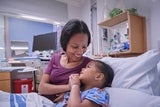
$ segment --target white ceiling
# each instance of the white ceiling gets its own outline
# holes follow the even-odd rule
[[[151,4],[155,2],[159,0],[111,0],[113,1],[117,1],[117,3],[120,2],[124,2],[126,4],[133,4],[133,5],[142,7],[147,8],[149,8],[153,5]],[[83,4],[83,2],[84,4],[86,0],[55,0],[61,2],[75,6],[82,6]],[[107,1],[112,2],[110,0],[106,0]],[[101,0],[101,1],[105,1],[105,0]]]
[[[65,3],[69,5],[78,6],[78,7],[82,5],[83,5],[83,3],[87,0],[55,0],[57,1]]]
[[[17,5],[15,4],[19,4],[19,6],[17,7],[25,8],[28,12],[29,10],[28,14],[29,12],[30,14],[31,10],[35,10],[37,9],[37,12],[35,13],[42,13],[47,17],[51,19],[52,19],[52,17],[58,16],[52,13],[54,13],[55,10],[55,12],[58,11],[53,8],[55,5],[55,1],[57,1],[61,2],[61,4],[65,3],[65,4],[74,6],[78,6],[79,8],[79,6],[83,7],[84,3],[86,3],[86,0],[46,0],[46,2],[42,1],[37,3],[37,1],[35,0],[36,1],[28,0],[30,1],[26,0],[20,0],[22,1],[17,0],[12,0],[9,3],[9,0],[0,0],[0,8],[4,7],[2,6],[7,6],[9,7],[4,9],[6,9],[5,11],[8,12],[5,14],[16,15],[17,15],[17,10],[15,13],[14,11],[16,7],[13,7]],[[110,0],[105,0],[111,2],[113,1],[117,2],[118,5],[120,2],[123,3],[128,6],[131,7],[137,8],[141,7],[141,8],[146,10],[150,10],[150,7],[151,9],[153,3],[159,0],[112,0],[112,1]],[[62,12],[59,10],[61,9],[58,9],[60,12],[58,12],[59,16],[60,16],[62,16],[55,19],[59,19],[67,21],[66,20],[68,19],[61,19],[65,17],[64,16],[60,14],[62,14]],[[3,13],[2,9],[0,11],[0,13]],[[64,14],[66,14],[67,17],[67,11],[66,9],[66,13],[63,13]],[[106,1],[104,0],[100,0],[103,2]],[[37,16],[42,16],[38,14]],[[36,7],[39,7],[38,10]],[[6,11],[7,9],[9,11],[7,11]],[[15,1],[16,3],[13,2]],[[35,15],[34,11],[33,12]],[[51,12],[52,14],[50,14]]]
[[[125,2],[126,4],[126,2],[134,5],[137,6],[145,8],[151,8],[152,4],[157,0],[122,0]],[[117,0],[117,1],[118,1],[119,0]]]
[[[37,17],[41,17],[47,19],[46,23],[47,22],[52,23],[52,21],[56,21],[62,23],[66,23],[64,22],[68,21],[68,15],[67,6],[66,4],[61,2],[57,2],[56,0],[0,0],[0,14],[1,14],[9,16],[13,16],[21,18],[21,16],[22,14],[35,16]]]

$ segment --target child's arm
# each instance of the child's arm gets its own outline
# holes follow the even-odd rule
[[[71,75],[70,77],[70,81],[71,89],[70,96],[68,102],[68,106],[66,107],[101,107],[101,106],[89,100],[85,99],[84,98],[81,102],[80,93],[80,83],[79,76],[77,75]]]
[[[68,102],[68,107],[79,107],[80,105],[79,104],[81,103],[80,94],[80,86],[78,85],[72,85],[72,86],[69,99]]]
[[[80,89],[78,85],[73,85],[71,89],[70,95],[68,103],[68,106],[66,107],[101,107],[101,106],[89,100],[85,99],[81,101],[80,96]]]

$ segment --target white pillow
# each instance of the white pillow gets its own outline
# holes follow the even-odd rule
[[[106,88],[106,89],[108,93],[110,98],[109,101],[109,107],[160,107],[160,96],[155,96],[144,93],[140,91],[130,89],[120,88]]]
[[[160,77],[157,74],[157,63],[159,62],[160,58],[160,50],[154,49],[152,49],[139,56],[135,57],[123,58],[118,58],[106,57],[101,59],[101,60],[110,65],[111,65],[115,73],[115,75],[112,83],[112,87],[118,87],[129,88],[139,90],[152,95],[160,95],[160,85],[158,82],[160,81]]]

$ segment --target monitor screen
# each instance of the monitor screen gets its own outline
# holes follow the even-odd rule
[[[33,52],[36,51],[41,51],[56,50],[57,48],[57,32],[52,32],[50,33],[43,34],[37,35],[36,34],[33,38],[33,46],[32,50]]]

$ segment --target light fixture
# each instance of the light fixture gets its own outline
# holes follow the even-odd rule
[[[21,17],[34,20],[38,20],[43,21],[48,20],[46,18],[42,18],[34,16],[26,15],[21,15]]]
[[[53,23],[57,25],[60,25],[62,23],[55,21]]]
[[[0,47],[0,50],[3,50],[4,48],[5,47]]]
[[[11,47],[12,50],[28,50],[30,48],[26,47]]]

